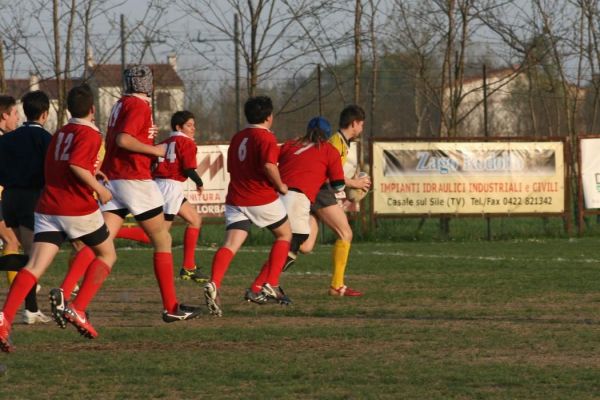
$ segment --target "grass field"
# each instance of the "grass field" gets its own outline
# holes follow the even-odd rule
[[[79,337],[74,329],[61,330],[55,326],[14,326],[15,354],[0,355],[0,363],[8,366],[8,374],[0,378],[0,399],[90,398],[107,399],[302,398],[341,399],[597,399],[600,392],[600,249],[598,238],[555,238],[501,241],[368,243],[354,245],[346,283],[367,293],[363,298],[331,298],[325,295],[330,276],[329,261],[331,246],[320,245],[314,254],[306,256],[282,278],[282,284],[295,303],[290,307],[250,305],[242,301],[243,292],[267,255],[268,246],[249,246],[235,259],[223,284],[223,318],[204,317],[185,323],[164,324],[160,319],[161,305],[151,266],[151,252],[145,248],[121,249],[118,264],[89,311],[100,336],[92,341]],[[66,251],[42,281],[43,310],[48,310],[45,299],[49,289],[58,284],[65,271]],[[180,299],[196,304],[203,304],[200,287],[177,281]],[[204,246],[197,251],[202,265],[208,265],[215,249]],[[175,258],[178,265],[182,249],[175,249]],[[5,283],[0,290],[2,302],[7,292]]]

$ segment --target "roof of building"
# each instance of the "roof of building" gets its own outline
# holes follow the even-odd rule
[[[505,77],[510,76],[514,74],[518,74],[520,72],[517,65],[514,67],[502,68],[498,69],[494,69],[487,71],[486,76],[487,79],[498,77]],[[471,76],[463,78],[463,84],[480,81],[484,80],[483,79],[483,74],[478,74]]]
[[[88,80],[95,79],[95,84],[99,87],[121,87],[122,83],[121,64],[104,64],[102,65],[95,65],[88,70]],[[154,77],[154,83],[156,87],[182,87],[185,85],[171,64],[146,64],[152,69]],[[17,79],[6,79],[7,93],[18,99],[31,90],[34,85],[32,78]],[[57,82],[55,78],[39,79],[39,89],[45,92],[52,99],[56,99],[58,96]],[[81,78],[72,78],[67,81],[67,93],[73,86],[77,86],[85,81]]]
[[[99,87],[114,86],[118,87],[122,85],[122,79],[121,64],[100,64],[92,66],[88,70],[88,77],[94,79]],[[146,64],[152,69],[154,78],[154,85],[158,87],[182,87],[185,85],[171,64]]]
[[[7,93],[13,96],[17,99],[19,99],[28,92],[32,90],[32,81],[29,79],[6,79]],[[56,79],[39,80],[39,89],[45,92],[50,99],[56,99],[58,96],[58,91]],[[67,82],[67,86],[66,90],[69,91],[74,86],[78,85],[83,81],[80,79],[69,79]]]

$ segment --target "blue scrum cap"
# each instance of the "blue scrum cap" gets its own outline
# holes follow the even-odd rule
[[[310,120],[307,127],[307,130],[318,129],[322,131],[328,139],[332,134],[332,129],[330,123],[324,118],[320,116],[319,117],[315,117]]]

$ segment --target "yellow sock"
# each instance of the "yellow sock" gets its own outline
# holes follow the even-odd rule
[[[17,272],[15,271],[7,271],[6,273],[8,285],[10,286],[15,278],[17,274]],[[2,255],[19,254],[19,252],[17,251],[4,251],[3,250]]]
[[[344,278],[345,270],[347,263],[349,255],[351,244],[350,242],[338,239],[335,243],[333,249],[332,255],[333,261],[333,270],[332,277],[331,286],[336,289],[344,285]]]

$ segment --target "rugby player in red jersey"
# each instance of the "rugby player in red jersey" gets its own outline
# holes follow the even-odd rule
[[[309,121],[305,135],[299,139],[287,141],[281,148],[279,159],[279,169],[282,179],[288,187],[288,192],[280,197],[285,206],[290,221],[292,232],[290,255],[295,259],[302,243],[308,238],[311,231],[310,222],[310,206],[315,200],[321,186],[327,181],[334,190],[339,191],[344,189],[344,175],[339,152],[327,141],[333,132],[328,121],[321,117],[315,117]],[[261,294],[261,284],[266,278],[261,274],[246,293],[245,300],[260,303],[268,301]],[[289,266],[292,259],[288,259],[284,268]]]
[[[271,99],[265,96],[257,96],[247,100],[244,107],[245,116],[249,124],[246,128],[235,134],[231,141],[228,151],[227,167],[230,177],[225,209],[226,234],[224,244],[218,250],[213,259],[211,281],[205,285],[205,297],[210,313],[218,316],[222,315],[218,290],[221,286],[221,282],[234,256],[246,239],[251,225],[270,229],[275,238],[269,257],[260,274],[266,277],[261,284],[261,291],[264,296],[281,304],[289,304],[290,300],[279,287],[279,277],[288,253],[292,234],[285,208],[278,195],[287,193],[288,189],[281,179],[277,165],[279,154],[279,148],[274,134],[270,129],[273,123],[273,107]]]
[[[157,128],[153,124],[150,104],[153,87],[152,72],[148,66],[135,65],[128,68],[125,72],[126,93],[113,107],[109,119],[105,143],[106,151],[101,170],[108,178],[107,188],[113,193],[113,199],[100,207],[113,240],[123,223],[125,218],[130,212],[136,221],[149,237],[154,248],[153,262],[155,275],[160,289],[163,305],[162,317],[164,322],[171,322],[191,319],[200,315],[200,309],[179,303],[177,299],[173,277],[173,260],[171,250],[171,237],[165,223],[163,211],[164,200],[156,183],[152,180],[151,165],[155,157],[164,157],[167,145],[153,145]]]
[[[160,143],[167,146],[165,157],[160,157],[153,172],[153,176],[164,198],[164,210],[166,222],[169,230],[176,214],[182,217],[188,224],[184,233],[183,264],[180,273],[180,278],[186,280],[192,280],[197,283],[206,283],[209,279],[196,267],[195,256],[196,245],[200,231],[202,220],[194,206],[187,202],[183,194],[183,183],[189,178],[194,182],[199,196],[203,193],[203,183],[196,171],[197,165],[197,147],[194,140],[195,132],[195,117],[190,111],[178,111],[171,117],[171,125],[172,131],[167,139]]]
[[[30,258],[26,266],[19,271],[11,287],[0,317],[0,349],[6,352],[12,351],[13,347],[8,338],[16,311],[27,293],[48,268],[59,250],[61,244],[66,238],[81,241],[91,248],[96,256],[88,268],[78,295],[70,305],[65,304],[61,317],[74,325],[81,334],[89,338],[95,338],[97,333],[89,321],[85,311],[90,301],[95,295],[108,275],[116,259],[114,246],[94,195],[96,193],[100,202],[104,204],[112,198],[112,193],[95,179],[95,164],[102,139],[99,131],[92,121],[95,112],[93,94],[88,86],[74,87],[69,93],[67,100],[68,108],[73,118],[52,137],[45,157],[45,185],[35,210],[34,231],[34,242]]]

